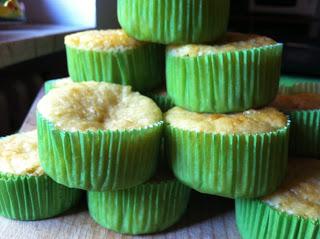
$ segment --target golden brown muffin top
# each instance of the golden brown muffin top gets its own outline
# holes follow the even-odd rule
[[[81,32],[76,33],[65,36],[65,44],[70,47],[80,49],[86,50],[101,51],[122,51],[138,47],[145,43],[138,41],[133,38],[129,36],[121,29],[110,29],[108,30],[92,30]]]
[[[287,125],[287,117],[282,113],[273,108],[266,108],[259,110],[249,110],[241,113],[229,114],[212,114],[191,112],[178,107],[174,107],[165,113],[165,121],[174,127],[186,130],[213,133],[238,134],[251,134],[274,131],[284,127]]]
[[[225,52],[229,52],[248,49],[255,48],[272,45],[276,44],[276,42],[270,38],[253,34],[231,33],[227,33],[225,37],[219,42],[212,45],[199,45],[195,44],[181,45],[173,45],[167,47],[167,53],[174,56],[186,56],[193,57],[211,54],[216,54]]]
[[[320,160],[302,159],[297,160],[291,160],[289,161],[287,177],[281,186],[276,192],[272,194],[262,198],[264,202],[280,211],[299,216],[315,219],[320,219]]]
[[[96,82],[84,82],[69,84],[63,87],[53,89],[38,102],[37,109],[43,117],[51,122],[58,128],[62,130],[72,131],[103,130],[118,130],[137,129],[150,126],[162,120],[162,113],[158,106],[149,98],[142,95],[137,92],[132,92],[130,87],[110,83]]]
[[[320,94],[312,93],[295,93],[297,94],[282,95],[278,95],[275,100],[272,104],[272,106],[277,108],[281,110],[304,110],[319,109],[320,107]]]
[[[45,173],[40,165],[38,154],[37,131],[35,130],[25,133],[20,133],[5,137],[0,139],[0,173],[7,173],[17,175],[30,175],[39,176]]]

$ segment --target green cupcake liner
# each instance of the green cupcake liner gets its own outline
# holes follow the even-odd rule
[[[230,0],[219,0],[166,0],[157,1],[143,0],[118,0],[118,19],[123,29],[130,35],[137,39],[145,41],[167,44],[172,43],[197,43],[217,40],[221,36],[226,33],[229,17],[229,10]]]
[[[132,187],[142,183],[149,179],[153,174],[156,167],[162,133],[163,122],[156,123],[149,127],[131,130],[115,131],[104,130],[80,132],[71,132],[59,130],[39,113],[37,113],[37,123],[39,142],[39,152],[40,162],[46,173],[57,182],[70,187],[96,191],[117,190]]]
[[[291,126],[290,133],[289,154],[296,156],[302,156],[320,158],[320,107],[319,109],[309,110],[295,110],[286,112],[290,117],[292,123]],[[290,81],[290,79],[285,79],[280,83],[280,87],[279,94],[312,93],[320,94],[320,81],[315,80],[311,80],[295,79]]]
[[[243,239],[250,239],[254,238],[265,239],[275,238],[280,239],[316,239],[320,238],[320,221],[305,218],[298,216],[288,214],[280,211],[259,200],[237,199],[235,204],[236,206],[236,224]]]
[[[19,220],[36,220],[48,218],[58,215],[75,205],[79,201],[81,194],[80,190],[68,188],[55,182],[46,175],[38,176],[28,176],[26,175],[22,176],[0,173],[0,215],[9,218]]]
[[[181,181],[192,188],[200,192],[232,198],[247,198],[258,197],[269,193],[275,190],[282,181],[285,175],[288,158],[288,139],[289,125],[283,128],[273,132],[250,135],[243,135],[239,134],[231,135],[189,131],[180,129],[173,127],[168,124],[165,130],[165,141],[169,162],[176,177]]]
[[[166,62],[167,92],[173,101],[175,105],[182,107],[191,111],[201,112],[220,113],[238,112],[247,110],[253,108],[257,108],[265,106],[272,102],[276,95],[278,90],[281,63],[282,49],[282,44],[262,47],[253,49],[191,57],[174,56],[167,50]]]
[[[144,184],[125,190],[106,192],[88,192],[88,205],[90,214],[97,223],[107,228],[117,232],[129,234],[141,234],[157,232],[161,231],[169,227],[175,223],[180,219],[186,208],[189,200],[190,189],[179,182],[175,179],[158,182],[151,182]]]
[[[155,101],[155,102],[161,110],[163,112],[165,112],[174,107],[174,105],[171,99],[166,93],[160,92],[151,92],[153,93],[149,93],[148,96]]]
[[[316,110],[311,110],[295,111],[289,112],[290,118],[292,123],[291,126],[290,133],[289,154],[297,156],[304,156],[309,157],[320,158],[320,109]]]
[[[283,76],[280,80],[279,94],[285,94],[304,93],[320,93],[320,80],[313,79],[307,78],[297,78],[293,77]]]
[[[115,83],[123,85],[131,85],[135,90],[144,92],[155,88],[160,85],[164,76],[164,51],[163,46],[154,44],[146,44],[142,46],[132,49],[120,51],[93,51],[78,49],[66,46],[68,69],[71,79],[76,82],[89,81],[98,81]]]
[[[44,84],[44,91],[46,95],[50,90],[51,90],[55,88],[55,85],[57,81],[60,81],[58,80],[48,80],[50,81],[46,81]]]

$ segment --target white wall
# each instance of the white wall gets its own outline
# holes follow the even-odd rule
[[[97,28],[101,29],[106,28],[119,28],[119,26],[117,18],[117,0],[96,0],[96,6],[97,24]]]
[[[27,18],[29,22],[36,23],[46,23],[66,25],[84,26],[91,27],[96,27],[96,0],[21,0],[25,3],[26,7]],[[107,2],[110,0],[97,0]]]

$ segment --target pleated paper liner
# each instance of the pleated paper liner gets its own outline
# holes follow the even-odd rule
[[[292,124],[291,123],[290,135],[289,154],[297,156],[303,156],[319,158],[320,156],[320,105],[319,109],[307,110],[298,110],[288,111],[285,113],[289,114]],[[284,83],[280,85],[280,94],[310,93],[320,94],[320,83],[316,81],[296,80],[289,85]]]
[[[244,111],[253,108],[259,108],[267,105],[272,102],[278,92],[282,52],[282,43],[273,45],[245,50],[215,54],[211,54],[195,57],[175,56],[167,50],[166,63],[166,72],[167,92],[173,101],[175,105],[182,107],[191,111],[217,113],[227,113]]]
[[[46,95],[50,90],[51,90],[55,88],[56,81],[59,81],[57,80],[48,80],[50,81],[46,81],[44,84],[44,89]]]
[[[159,1],[141,0],[118,0],[118,19],[122,27],[130,36],[143,41],[156,42],[164,44],[175,43],[197,43],[217,40],[220,37],[226,32],[229,18],[229,0],[204,0],[200,1],[188,0],[163,0]]]
[[[243,239],[253,239],[251,238],[264,239],[276,238],[279,239],[316,239],[320,238],[320,221],[289,214],[278,210],[259,200],[237,199],[235,204],[236,206],[236,224]]]
[[[319,93],[320,91],[320,84],[318,79],[309,78],[305,78],[289,76],[282,76],[280,80],[279,94],[299,93],[301,93],[301,90],[307,90],[304,92],[313,93]]]
[[[131,85],[134,90],[145,92],[155,88],[160,85],[164,76],[164,50],[163,46],[154,44],[145,44],[145,45],[132,49],[120,51],[92,51],[74,48],[66,46],[67,55],[68,69],[71,79],[76,82],[89,81],[98,81],[115,83],[123,85]]]
[[[46,173],[57,182],[70,187],[96,191],[115,190],[129,188],[147,181],[153,174],[156,167],[162,133],[163,122],[162,121],[145,128],[130,130],[115,130],[117,131],[104,130],[80,132],[69,132],[60,130],[38,113],[37,114],[37,122],[39,141],[39,152],[40,162]]]
[[[88,206],[91,217],[99,224],[111,230],[122,233],[131,234],[144,234],[162,231],[177,222],[185,211],[189,199],[190,189],[175,179],[154,182],[150,182],[125,190],[105,192],[88,192]]]
[[[320,158],[320,109],[315,110],[309,110],[295,111],[289,112],[290,117],[292,124],[290,131],[290,135],[289,154],[297,156],[305,156],[309,157]]]
[[[165,131],[165,139],[168,158],[172,169],[176,177],[185,184],[198,191],[204,193],[232,198],[249,198],[258,197],[269,193],[275,190],[282,181],[285,175],[288,158],[288,138],[289,124],[285,127],[272,132],[252,134],[253,135],[207,133],[183,130],[171,126],[167,123]]]
[[[154,91],[150,93],[148,93],[148,97],[149,97],[155,101],[155,102],[161,110],[163,112],[165,112],[174,107],[174,105],[171,99],[167,94],[165,91],[161,91],[157,90],[159,91]]]
[[[20,176],[8,174],[0,173],[0,215],[9,218],[19,220],[38,220],[52,217],[62,213],[63,212],[72,207],[79,201],[81,194],[80,190],[68,188],[55,182],[46,175],[36,176],[30,176],[26,175]]]

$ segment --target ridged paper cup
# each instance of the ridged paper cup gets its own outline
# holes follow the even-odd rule
[[[162,133],[163,122],[161,121],[144,128],[129,130],[107,130],[87,131],[83,132],[79,131],[73,132],[64,131],[56,128],[52,123],[47,120],[39,113],[37,113],[37,123],[39,143],[39,156],[41,165],[47,174],[59,183],[71,187],[96,191],[116,190],[133,187],[146,181],[152,176],[156,167]]]
[[[89,81],[100,81],[132,86],[134,90],[144,92],[155,88],[160,85],[164,76],[164,48],[160,45],[146,43],[141,46],[131,49],[115,51],[94,51],[75,48],[67,45],[66,46],[68,69],[71,79],[76,82]]]
[[[161,231],[169,227],[175,223],[180,219],[186,208],[189,200],[190,189],[175,179],[168,180],[163,180],[156,182],[150,182],[125,190],[106,192],[88,192],[88,204],[90,215],[97,223],[111,230],[122,233],[131,234],[143,234],[157,232]]]
[[[143,41],[156,42],[164,44],[175,43],[195,43],[213,41],[219,38],[226,32],[229,18],[229,0],[219,1],[221,0],[163,0],[159,1],[141,0],[118,0],[118,19],[122,27],[130,36]]]
[[[285,112],[290,116],[292,124],[291,125],[290,133],[289,154],[297,156],[304,156],[309,157],[320,158],[320,105],[318,109],[303,110],[290,110]],[[300,80],[290,81],[291,85],[286,81],[280,85],[280,94],[310,93],[320,94],[320,83],[316,81]]]
[[[253,108],[259,108],[267,105],[273,101],[276,96],[278,91],[280,72],[282,53],[282,44],[273,44],[275,45],[266,46],[244,50],[225,52],[213,54],[207,54],[199,56],[182,56],[176,55],[167,50],[166,63],[166,72],[167,92],[175,105],[182,107],[191,111],[214,113],[227,113],[244,111]]]
[[[73,206],[79,201],[81,194],[80,190],[68,188],[55,182],[46,175],[37,176],[21,175],[16,175],[0,173],[0,215],[11,219],[22,220],[38,220],[52,217],[62,213]]]
[[[254,238],[265,239],[275,238],[280,239],[318,239],[320,236],[320,221],[293,215],[278,210],[259,200],[237,199],[235,204],[236,206],[236,224],[243,239],[250,239]]]
[[[185,184],[198,191],[204,193],[232,198],[249,198],[258,197],[269,193],[275,190],[282,181],[285,175],[288,158],[288,140],[289,124],[285,127],[272,132],[247,135],[243,134],[228,134],[210,133],[191,131],[180,129],[167,124],[165,131],[165,139],[167,154],[172,169],[176,177]]]
[[[316,93],[320,92],[320,87],[319,80],[311,78],[306,78],[287,76],[281,76],[280,81],[279,94],[287,94],[291,92],[302,93],[298,91],[300,91],[301,87],[309,93]]]
[[[149,92],[148,96],[153,99],[158,106],[161,110],[163,112],[165,112],[174,107],[174,105],[171,99],[167,94],[165,91],[155,91],[150,93]]]
[[[48,80],[50,81],[46,81],[44,84],[44,88],[45,94],[49,92],[51,90],[55,88],[55,85],[58,80]]]

